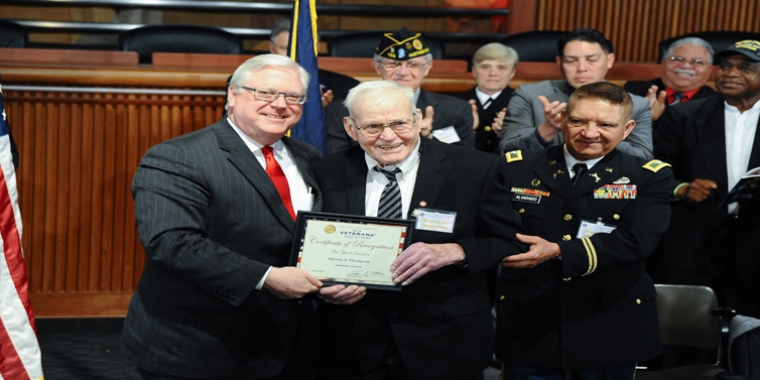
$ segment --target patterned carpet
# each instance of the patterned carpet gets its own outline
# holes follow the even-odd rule
[[[43,369],[46,380],[130,380],[134,378],[134,366],[119,354],[118,345],[124,318],[89,318],[87,319],[37,319],[38,338],[41,348]]]

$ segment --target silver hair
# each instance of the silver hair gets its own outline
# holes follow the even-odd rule
[[[708,53],[708,64],[712,64],[714,52],[712,45],[704,40],[700,38],[696,37],[687,37],[678,40],[671,44],[666,51],[663,57],[663,61],[664,60],[671,56],[674,50],[679,47],[685,45],[695,45],[700,46],[706,49]]]
[[[310,76],[306,70],[302,68],[299,64],[284,56],[273,54],[262,54],[248,60],[241,64],[235,71],[230,79],[229,86],[234,86],[233,90],[235,94],[240,94],[241,88],[250,78],[254,73],[268,67],[279,67],[293,70],[297,72],[303,87],[304,94],[308,91]],[[225,110],[229,110],[228,104],[225,104]]]
[[[505,60],[511,63],[513,68],[517,66],[519,59],[518,53],[513,48],[497,42],[493,42],[485,45],[478,49],[473,56],[472,64],[475,65],[484,60]]]
[[[408,100],[412,114],[416,116],[416,108],[414,102],[414,94],[411,88],[404,86],[392,81],[384,81],[374,81],[364,82],[354,87],[349,91],[347,96],[343,103],[348,110],[351,117],[354,117],[354,107],[359,105],[366,106],[368,101],[370,105],[375,105],[384,103],[390,99],[395,97],[402,96]]]

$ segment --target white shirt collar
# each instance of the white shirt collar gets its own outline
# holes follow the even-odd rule
[[[572,170],[573,166],[578,163],[585,163],[590,171],[593,166],[604,158],[604,156],[588,160],[582,161],[577,159],[570,154],[567,148],[567,144],[564,142],[563,147],[564,158],[568,169]]]
[[[480,91],[478,87],[476,87],[475,92],[481,105],[485,104],[486,101],[490,98],[495,100],[502,92],[503,91],[499,91],[491,95],[486,94]]]
[[[411,153],[408,157],[398,164],[392,165],[388,165],[382,169],[386,170],[391,171],[395,169],[395,168],[399,168],[401,171],[400,175],[404,178],[410,172],[410,168],[418,163],[420,158],[419,156],[420,140],[418,140],[417,144]],[[375,166],[380,166],[377,161],[372,158],[365,151],[365,161],[367,165],[370,172],[372,172]]]

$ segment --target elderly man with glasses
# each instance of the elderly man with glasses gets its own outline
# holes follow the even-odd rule
[[[425,112],[420,117],[420,134],[424,137],[471,148],[475,147],[474,119],[472,106],[465,101],[446,95],[429,92],[422,89],[421,84],[433,65],[433,58],[430,49],[420,37],[420,33],[413,33],[405,27],[396,32],[383,34],[376,49],[373,66],[383,80],[392,81],[411,88],[414,93],[415,106]],[[344,133],[342,121],[348,115],[348,111],[339,100],[327,106],[325,115],[329,152],[342,151],[357,144]]]
[[[360,145],[313,162],[311,167],[323,195],[323,212],[416,220],[411,243],[390,266],[395,282],[402,285],[402,291],[371,290],[355,285],[337,285],[322,288],[318,295],[323,301],[317,308],[320,336],[318,379],[343,380],[372,379],[431,379],[450,380],[483,379],[483,370],[491,364],[494,335],[486,277],[495,274],[495,266],[506,256],[528,250],[514,235],[522,230],[518,212],[506,206],[510,201],[509,190],[503,187],[505,162],[494,155],[421,137],[420,110],[414,106],[414,93],[410,88],[390,81],[374,81],[361,84],[350,91],[345,103],[351,114],[344,119],[344,133]],[[433,221],[447,221],[443,227]]]
[[[669,46],[661,62],[662,77],[648,81],[627,81],[624,87],[630,93],[644,97],[650,102],[652,120],[657,121],[668,106],[686,102],[693,99],[699,99],[717,95],[717,92],[705,84],[712,71],[713,48],[708,42],[696,37],[687,37],[676,41]]]

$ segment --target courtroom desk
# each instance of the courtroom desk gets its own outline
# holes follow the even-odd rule
[[[244,56],[227,56],[208,67],[189,67],[174,58],[166,65],[141,65],[106,59],[107,54],[99,55],[106,62],[76,60],[72,63],[54,62],[49,57],[32,62],[28,55],[22,60],[6,60],[8,50],[0,49],[0,72],[3,80],[6,111],[19,147],[20,159],[17,181],[24,228],[23,242],[30,281],[30,295],[36,315],[43,317],[123,316],[141,273],[145,258],[135,228],[130,186],[137,165],[148,148],[164,140],[202,128],[220,119],[224,113],[226,80]],[[446,72],[444,63],[436,61],[430,74],[423,82],[423,87],[431,91],[456,92],[468,90],[475,85],[474,77],[459,67]],[[378,80],[380,76],[368,66],[370,59],[357,60],[320,57],[321,68],[345,73],[361,81]],[[560,77],[557,65],[520,62],[512,86]],[[655,64],[618,64],[607,77],[619,85],[629,79],[645,80],[659,76],[659,66]]]

